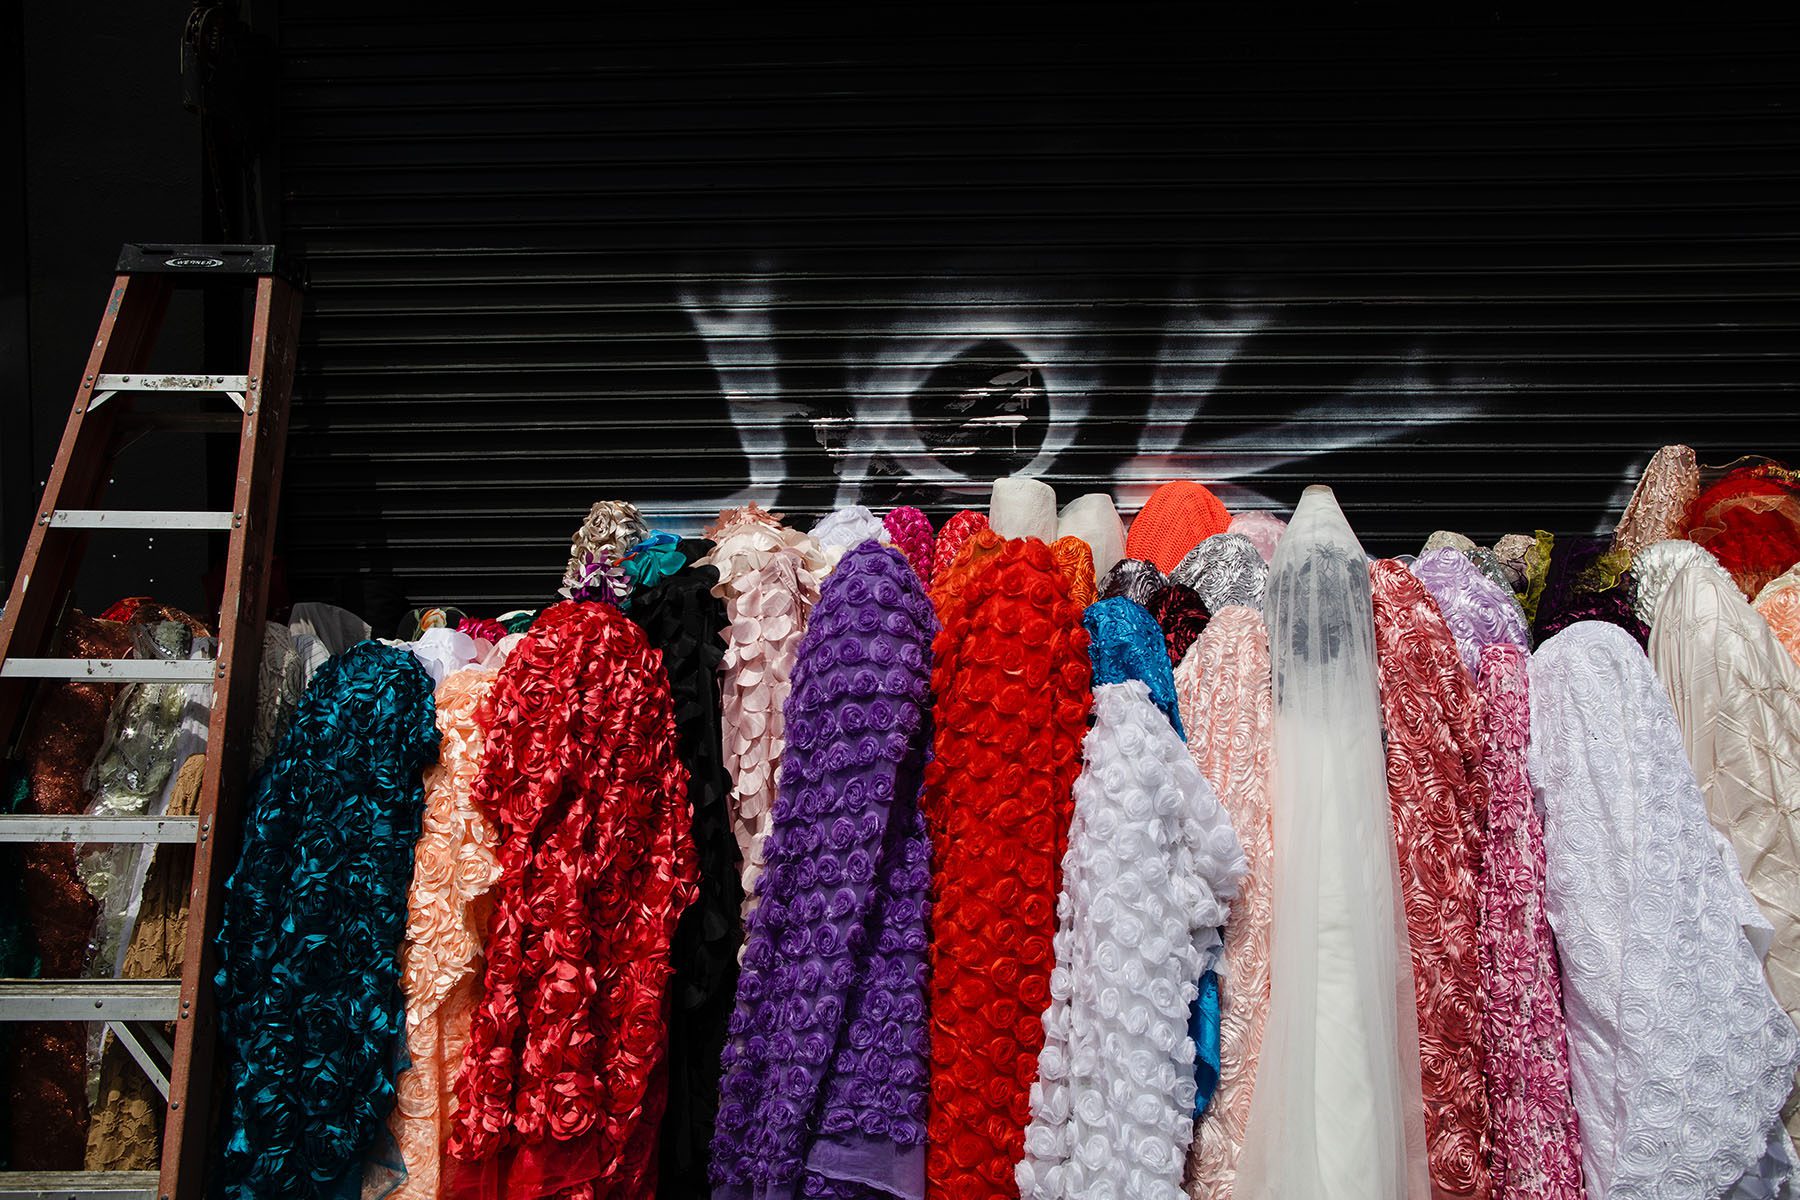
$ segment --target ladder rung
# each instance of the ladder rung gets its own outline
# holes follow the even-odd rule
[[[0,843],[132,843],[137,844],[196,843],[198,834],[198,817],[178,817],[18,815],[0,815]]]
[[[153,1171],[73,1171],[69,1172],[0,1172],[0,1200],[154,1200],[159,1182],[158,1174]]]
[[[39,521],[54,528],[85,529],[168,530],[212,530],[227,531],[233,528],[235,517],[231,512],[200,512],[178,511],[58,509]]]
[[[248,390],[248,376],[244,374],[231,375],[184,374],[100,374],[93,387],[96,392],[160,392],[186,394],[226,394],[241,393]]]
[[[119,682],[205,682],[213,680],[217,663],[211,659],[165,660],[159,659],[81,659],[13,657],[0,663],[0,677]]]
[[[26,980],[0,980],[0,1021],[173,1021],[178,1017],[180,980],[97,980],[77,979]]]

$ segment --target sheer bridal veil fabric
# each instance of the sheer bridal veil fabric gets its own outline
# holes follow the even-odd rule
[[[1235,1200],[1422,1200],[1428,1193],[1416,1012],[1386,785],[1367,558],[1328,488],[1307,488],[1273,560],[1266,601],[1275,690],[1273,798],[1274,870],[1270,1009],[1234,1196]]]

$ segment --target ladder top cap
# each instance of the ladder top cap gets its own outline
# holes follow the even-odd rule
[[[277,275],[296,287],[304,287],[301,269],[271,244],[126,243],[122,247],[117,266],[118,274],[171,276],[174,286],[202,286],[211,281],[227,281],[242,284],[261,276]]]

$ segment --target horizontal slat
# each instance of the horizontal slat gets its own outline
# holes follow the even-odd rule
[[[95,391],[117,391],[210,394],[238,393],[248,390],[248,377],[244,375],[117,374],[101,374],[95,384]]]
[[[178,1017],[180,980],[32,980],[0,979],[0,1021],[172,1021]]]
[[[0,842],[193,843],[197,840],[198,817],[60,816],[48,815],[0,815]]]
[[[158,1175],[153,1171],[84,1172],[0,1172],[0,1200],[150,1200],[157,1195]]]
[[[51,528],[177,531],[229,531],[236,520],[231,512],[194,512],[139,510],[59,510],[50,513],[47,523]]]
[[[0,677],[52,679],[103,682],[204,682],[212,680],[218,667],[214,660],[202,659],[178,660],[138,659],[77,659],[16,657],[0,662]]]

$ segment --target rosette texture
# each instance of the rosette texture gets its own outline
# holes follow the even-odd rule
[[[885,545],[890,539],[888,528],[865,506],[859,504],[842,507],[822,517],[812,528],[811,537],[817,544],[827,563],[826,570],[832,570],[847,552],[866,541],[875,540]]]
[[[671,943],[677,921],[696,893],[696,866],[670,693],[658,655],[637,625],[604,603],[563,602],[544,610],[501,669],[478,716],[487,732],[474,801],[498,826],[500,867],[480,995],[456,1088],[457,1106],[448,1151],[458,1162],[452,1182],[461,1195],[524,1200],[550,1195],[579,1200],[647,1197],[655,1193],[657,1130],[663,1111]]]
[[[1659,603],[1677,576],[1690,566],[1715,575],[1735,590],[1737,585],[1712,554],[1702,547],[1682,539],[1672,539],[1651,544],[1638,552],[1631,564],[1633,612],[1646,628],[1654,625]]]
[[[1529,652],[1531,635],[1513,594],[1482,574],[1462,551],[1445,547],[1422,554],[1410,567],[1425,585],[1450,631],[1472,679],[1478,671],[1482,647],[1504,642]]]
[[[707,1157],[718,1102],[720,1059],[737,984],[738,956],[742,941],[742,892],[738,846],[731,827],[730,782],[723,765],[719,671],[725,652],[722,633],[727,623],[724,605],[713,593],[720,579],[716,568],[700,560],[713,546],[702,539],[680,542],[685,566],[637,595],[631,611],[653,648],[660,652],[673,699],[679,757],[687,773],[687,800],[699,870],[698,896],[682,915],[674,936],[669,1036],[668,1105],[663,1121],[659,1194],[674,1198],[705,1194]]]
[[[438,742],[429,677],[408,651],[366,640],[328,662],[315,676],[274,756],[253,782],[241,854],[228,883],[217,940],[219,1030],[227,1083],[216,1185],[227,1200],[279,1197],[354,1197],[360,1194],[364,1155],[384,1136],[404,1028],[399,956],[423,801],[420,771],[437,756]]]
[[[938,531],[933,559],[934,565],[934,583],[936,577],[954,565],[965,543],[978,531],[989,529],[987,514],[965,509],[954,514]]]
[[[1697,459],[1694,450],[1684,445],[1676,444],[1662,447],[1651,458],[1640,477],[1613,534],[1612,546],[1634,556],[1642,549],[1659,541],[1683,537],[1689,510],[1700,489]]]
[[[1136,679],[1145,683],[1152,703],[1165,715],[1178,735],[1184,736],[1171,667],[1160,627],[1148,611],[1128,598],[1116,597],[1089,606],[1081,619],[1088,632],[1092,682],[1095,687]]]
[[[1141,679],[1094,686],[1094,726],[1087,735],[1065,859],[1048,1008],[1017,1182],[1024,1200],[1061,1200],[1106,1195],[1144,1200],[1186,1200],[1179,1184],[1192,1135],[1195,1100],[1195,1047],[1187,1028],[1209,939],[1214,945],[1246,866],[1228,817]],[[1167,667],[1156,638],[1151,655]]]
[[[1675,1199],[1781,1195],[1791,1172],[1780,1115],[1800,1057],[1800,1034],[1769,989],[1755,943],[1770,932],[1708,819],[1669,701],[1644,654],[1626,633],[1608,624],[1584,621],[1539,647],[1530,665],[1531,727],[1529,774],[1544,814],[1547,865],[1545,903],[1561,960],[1573,1090],[1582,1141],[1583,1170],[1588,1196]]]
[[[1256,607],[1261,606],[1268,576],[1268,564],[1255,544],[1245,535],[1227,532],[1212,535],[1188,552],[1170,575],[1170,582],[1193,588],[1209,612],[1234,604]]]
[[[1225,970],[1221,1000],[1219,1079],[1205,1117],[1196,1130],[1185,1182],[1189,1196],[1230,1200],[1252,1095],[1270,992],[1269,947],[1273,877],[1272,831],[1269,806],[1270,738],[1273,702],[1267,632],[1260,611],[1233,605],[1221,611],[1175,671],[1175,681],[1188,736],[1188,751],[1228,814],[1245,857],[1246,871],[1224,932],[1223,950]]]
[[[454,1083],[468,1040],[472,1012],[479,995],[481,958],[491,910],[488,892],[499,876],[496,827],[474,803],[473,793],[482,758],[483,731],[476,716],[496,677],[492,669],[470,667],[450,673],[436,690],[436,723],[440,736],[439,759],[425,770],[423,826],[415,849],[399,980],[405,999],[405,1040],[408,1065],[398,1078],[396,1103],[387,1126],[400,1149],[406,1175],[392,1195],[398,1200],[433,1200],[440,1194],[440,1166],[455,1107]],[[378,1165],[371,1183],[386,1183]]]
[[[1208,610],[1195,592],[1189,587],[1172,584],[1157,597],[1155,606],[1151,611],[1164,633],[1165,645],[1171,664],[1178,664],[1205,628],[1209,619]]]
[[[1800,793],[1800,670],[1724,572],[1698,563],[1679,574],[1662,600],[1650,638],[1650,661],[1666,688],[1713,827],[1729,839],[1745,884],[1774,931],[1763,965],[1772,990],[1790,1016],[1800,1020]],[[1800,1129],[1800,1097],[1789,1101],[1787,1121],[1790,1134]]]
[[[726,511],[708,533],[716,546],[702,561],[720,573],[715,595],[724,601],[728,620],[725,653],[720,665],[724,765],[733,782],[730,811],[741,864],[741,884],[746,915],[754,900],[754,884],[761,867],[761,842],[767,835],[784,740],[783,707],[788,694],[790,670],[825,568],[825,561],[812,539],[781,525],[774,516],[754,506]]]
[[[605,557],[616,563],[621,561],[629,550],[647,535],[649,531],[636,506],[626,501],[607,500],[594,503],[573,537],[562,585],[566,590],[579,586],[586,566]]]
[[[1072,600],[1079,606],[1085,608],[1097,599],[1095,571],[1092,550],[1086,541],[1074,536],[1064,536],[1056,539],[1051,545],[1053,556],[1069,584]]]
[[[902,552],[922,583],[929,587],[933,571],[934,534],[929,520],[921,510],[912,506],[902,506],[890,510],[882,520],[888,531],[890,543]]]
[[[1101,584],[1099,590],[1102,599],[1124,596],[1149,609],[1154,609],[1161,594],[1169,585],[1168,579],[1154,563],[1138,559],[1127,558],[1119,561]]]
[[[1482,983],[1478,937],[1482,824],[1487,804],[1481,771],[1484,748],[1475,680],[1464,667],[1453,636],[1424,584],[1399,562],[1384,560],[1371,563],[1370,572],[1386,750],[1388,788],[1412,957],[1429,1162],[1434,1196],[1483,1198],[1491,1194],[1488,1167],[1489,1122],[1483,1071]]]
[[[1013,1171],[1023,1151],[1023,1132],[1030,1115],[1028,1095],[1043,1042],[1041,1015],[1049,1002],[1059,876],[1091,694],[1086,632],[1048,547],[1037,541],[1008,542],[939,614],[946,624],[936,639],[933,676],[935,755],[927,770],[923,805],[933,845],[934,902],[931,935],[931,1059],[928,1176],[930,1195],[948,1200],[993,1200],[1018,1194]]]
[[[1796,663],[1800,665],[1800,566],[1769,583],[1757,596],[1754,607],[1764,618]]]
[[[927,750],[931,644],[937,622],[918,578],[896,551],[866,542],[848,553],[827,581],[798,655],[787,711],[790,736],[758,904],[750,919],[747,946],[724,1059],[721,1101],[712,1159],[715,1200],[777,1196],[848,1200],[921,1199],[924,1194],[928,1033],[926,1019],[926,930],[931,858],[918,801]]]
[[[1232,515],[1227,531],[1247,536],[1257,548],[1266,562],[1272,563],[1277,546],[1287,527],[1287,523],[1274,513],[1264,510],[1253,510]]]
[[[1579,1135],[1573,1101],[1559,967],[1544,904],[1544,834],[1527,773],[1527,751],[1530,731],[1528,657],[1517,645],[1501,642],[1481,649],[1478,664],[1485,753],[1481,764],[1488,806],[1480,885],[1481,901],[1480,949],[1484,993],[1485,1066],[1492,1143],[1491,1174],[1494,1200],[1580,1200],[1583,1196]]]

